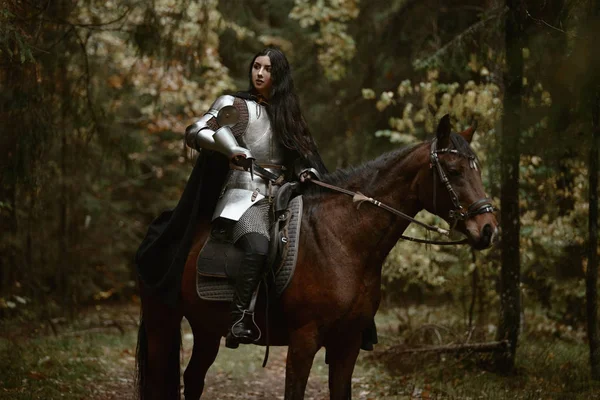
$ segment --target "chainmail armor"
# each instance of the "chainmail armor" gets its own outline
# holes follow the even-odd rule
[[[239,121],[231,128],[233,133],[236,138],[242,136],[246,130],[248,125],[249,117],[249,112],[246,103],[243,99],[236,97],[233,104],[237,110],[239,115]]]
[[[270,202],[266,198],[259,201],[254,205],[247,209],[237,222],[235,224],[233,228],[233,241],[236,242],[244,235],[248,233],[257,233],[262,235],[269,239],[270,239],[269,229],[270,223]]]
[[[206,126],[207,124],[208,128],[214,131],[215,131],[219,128],[219,124],[217,122],[216,118],[212,117],[208,122],[207,120]]]

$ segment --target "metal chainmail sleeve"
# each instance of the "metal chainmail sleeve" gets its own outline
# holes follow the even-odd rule
[[[219,127],[219,125],[215,117],[213,117],[209,120],[208,120],[206,124],[208,128],[214,131],[216,131]]]
[[[234,101],[234,106],[237,110],[239,114],[239,121],[232,127],[232,131],[235,137],[237,138],[243,135],[247,129],[249,118],[249,112],[246,103],[243,99],[236,97]]]
[[[245,212],[235,224],[233,228],[233,239],[235,243],[243,236],[248,233],[257,233],[262,235],[269,239],[270,239],[269,227],[270,225],[270,207],[271,205],[266,198],[259,201],[254,205],[247,209]]]

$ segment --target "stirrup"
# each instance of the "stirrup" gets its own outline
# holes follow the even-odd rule
[[[255,342],[258,341],[262,337],[262,333],[256,322],[254,318],[254,312],[247,310],[242,310],[241,316],[238,320],[233,323],[230,329],[231,334],[234,338],[239,339],[239,338],[246,339],[245,337],[236,335],[234,332],[235,325],[241,324],[245,325],[251,321],[251,326],[245,326],[250,332],[254,333],[254,326],[258,332],[258,337],[251,340]],[[246,321],[246,317],[250,318],[250,321]]]
[[[234,349],[239,347],[239,344],[250,344],[258,341],[262,337],[262,333],[254,318],[254,312],[247,310],[242,310],[240,318],[232,324],[226,337],[226,347]],[[250,332],[250,336],[244,336],[236,335],[234,331],[235,327],[239,324],[245,329],[241,329]],[[255,332],[258,332],[258,336],[254,337]]]

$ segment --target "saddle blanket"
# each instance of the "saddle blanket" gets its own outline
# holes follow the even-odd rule
[[[240,252],[233,244],[220,242],[213,245],[208,249],[203,248],[198,257],[196,286],[198,295],[202,300],[232,302],[234,293],[234,284],[231,277],[237,275],[236,270],[241,257]],[[277,295],[281,295],[293,277],[297,259],[303,205],[302,196],[297,196],[290,201],[285,217],[276,222],[285,221],[275,236],[271,238],[271,246],[279,246],[280,250],[274,265],[270,266],[275,272],[275,287]],[[206,262],[207,256],[210,260],[219,258],[223,261],[220,268],[215,268],[214,263]],[[210,254],[204,254],[206,249]]]

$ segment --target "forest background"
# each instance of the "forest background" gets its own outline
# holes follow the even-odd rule
[[[178,201],[196,156],[183,145],[184,128],[204,113],[219,94],[248,87],[248,64],[254,54],[268,44],[282,48],[290,60],[303,111],[330,171],[364,162],[394,148],[430,138],[438,118],[449,112],[456,131],[478,123],[473,146],[482,162],[485,187],[502,214],[503,243],[479,254],[463,248],[399,242],[384,265],[384,307],[453,304],[459,309],[455,322],[487,332],[488,337],[515,339],[523,328],[534,337],[557,337],[586,344],[590,320],[589,300],[597,287],[598,247],[592,221],[597,219],[597,149],[600,66],[593,42],[598,35],[598,0],[514,1],[488,0],[259,0],[49,1],[35,2],[8,0],[0,5],[0,320],[72,317],[85,305],[136,300],[136,275],[132,258],[151,220]],[[419,217],[428,222],[444,223],[426,212]],[[410,227],[407,234],[423,237],[421,229]]]

